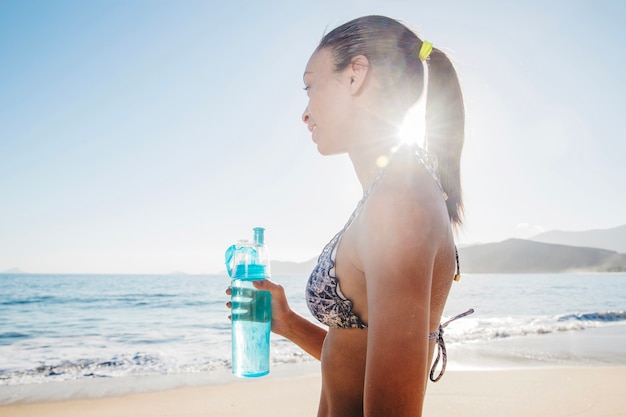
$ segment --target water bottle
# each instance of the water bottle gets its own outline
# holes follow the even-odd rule
[[[264,228],[256,227],[254,231],[254,241],[241,240],[227,249],[226,254],[226,264],[228,273],[231,278],[231,304],[232,364],[232,373],[239,377],[259,377],[269,373],[271,319],[271,293],[254,288],[252,281],[265,279],[270,277],[270,264],[268,250],[264,240]]]

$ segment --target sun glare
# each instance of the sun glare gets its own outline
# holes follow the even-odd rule
[[[421,99],[408,111],[399,131],[399,135],[402,142],[408,144],[417,143],[418,145],[423,147],[425,135],[425,100]]]

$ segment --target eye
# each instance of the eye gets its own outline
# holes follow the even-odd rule
[[[305,91],[308,91],[310,87],[308,86],[307,86],[303,87],[304,92]]]

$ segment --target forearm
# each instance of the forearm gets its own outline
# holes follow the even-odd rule
[[[291,312],[288,319],[283,322],[280,329],[274,329],[276,333],[288,339],[297,345],[305,351],[320,361],[322,348],[327,332],[325,329],[312,322],[295,312]]]

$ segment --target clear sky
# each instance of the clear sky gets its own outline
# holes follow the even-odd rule
[[[462,166],[467,221],[457,240],[461,243],[487,242],[529,236],[545,230],[583,230],[614,227],[626,223],[626,128],[624,123],[625,1],[417,1],[413,0],[227,1],[4,0],[0,2],[0,271],[15,267],[38,273],[208,273],[223,270],[223,250],[237,239],[251,237],[253,226],[264,226],[273,259],[302,261],[312,258],[343,225],[362,192],[346,155],[320,157],[300,116],[307,103],[301,76],[309,56],[324,32],[359,15],[382,14],[405,21],[424,38],[450,53],[460,76],[466,104],[467,134]]]

